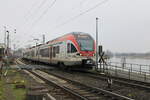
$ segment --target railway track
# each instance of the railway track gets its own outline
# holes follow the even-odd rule
[[[114,84],[122,85],[127,86],[134,87],[145,90],[150,92],[150,83],[143,82],[141,81],[133,80],[122,78],[111,76],[111,77],[113,80]],[[107,81],[108,77],[108,75],[95,73],[87,71],[85,72],[81,72],[85,74],[85,76],[87,76],[97,79]]]
[[[94,86],[98,88],[104,89],[105,90],[112,91],[114,93],[122,95],[126,97],[127,97],[137,100],[150,100],[149,97],[150,97],[150,93],[148,89],[146,87],[141,89],[141,86],[140,88],[136,86],[133,86],[133,83],[132,85],[128,85],[124,83],[119,83],[119,84],[115,82],[114,81],[111,87],[112,88],[108,88],[107,81],[103,79],[103,80],[100,79],[96,77],[97,78],[90,77],[86,74],[84,75],[80,73],[77,74],[71,73],[71,75],[67,74],[65,76],[65,74],[63,71],[62,73],[57,71],[45,71],[48,72],[50,74],[52,74],[57,75],[61,77],[63,75],[64,77],[68,77],[70,80],[74,80],[82,83],[83,84],[89,85],[93,87]],[[73,78],[73,79],[71,78],[72,76]]]
[[[24,71],[26,75],[27,74],[31,77],[38,82],[43,84],[44,83],[48,84],[50,87],[47,87],[50,89],[50,93],[47,93],[48,98],[51,100],[81,100],[79,99],[83,100],[87,100],[86,99],[70,90],[68,88],[58,85],[54,82],[53,81],[49,81],[45,78],[44,78],[41,76],[37,74],[35,70],[31,70],[30,68],[30,70],[22,69],[23,73]],[[25,66],[26,64],[19,60],[17,60],[16,63],[18,66],[23,66],[21,65]],[[27,65],[27,67],[29,66],[33,66],[31,65]]]
[[[125,96],[120,95],[113,92],[110,92],[110,91],[99,88],[86,85],[76,81],[71,80],[67,78],[50,73],[52,74],[50,74],[39,70],[35,70],[33,71],[29,71],[33,74],[43,80],[48,84],[50,84],[58,88],[62,88],[60,89],[62,90],[66,93],[76,98],[83,100],[134,100]]]
[[[150,83],[140,81],[128,79],[114,76],[111,76],[111,78],[112,78],[114,83],[117,84],[128,86],[137,87],[135,88],[143,89],[149,91],[150,91]],[[71,71],[71,75],[73,73],[77,74],[80,73],[85,73],[82,75],[86,74],[84,75],[87,76],[101,80],[102,80],[106,81],[108,78],[107,79],[108,75],[99,73],[100,72],[96,73],[98,72],[84,71]],[[70,73],[68,71],[65,72]]]
[[[73,72],[67,71],[65,73],[63,69],[63,71],[61,70],[54,69],[53,71],[43,70],[50,74],[52,73],[57,75],[60,76],[68,77],[71,81],[73,76],[74,80],[75,80],[84,84],[86,84],[92,86],[93,86],[104,89],[105,90],[112,91],[118,94],[123,95],[127,97],[136,99],[137,100],[149,100],[150,95],[149,88],[149,84],[144,82],[140,82],[140,81],[137,82],[133,80],[130,80],[122,78],[112,77],[113,79],[113,84],[111,89],[108,89],[107,86],[107,76],[104,74],[99,74],[91,72],[84,72],[84,74],[82,70],[82,72],[71,71]],[[70,76],[71,74],[72,76]],[[93,79],[93,83],[92,81]],[[72,77],[70,78],[69,77],[70,77]],[[79,78],[80,77],[82,78]]]

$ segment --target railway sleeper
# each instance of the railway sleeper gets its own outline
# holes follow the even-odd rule
[[[101,94],[101,95],[107,94],[110,95],[112,99],[112,96],[115,97],[117,100],[120,100],[120,99],[126,99],[129,100],[129,99],[132,100],[132,99],[119,95],[115,93],[110,92],[96,87],[90,87],[90,86],[87,86],[77,82],[75,82],[73,83],[74,82],[68,79],[67,79],[69,81],[69,83],[73,83],[75,86],[78,85],[79,87],[82,87],[82,86],[87,88],[91,88],[92,89],[103,92],[104,94]],[[65,81],[66,79],[63,78],[65,78],[55,75],[54,76],[64,79]],[[78,95],[79,93],[77,92],[77,93],[75,93],[75,95]],[[68,90],[71,90],[71,89],[68,89]],[[107,95],[105,95],[106,97]],[[82,98],[84,98],[84,96]],[[53,74],[52,75],[53,75]],[[80,85],[80,86],[79,85]]]
[[[66,94],[62,92],[58,92],[58,93],[55,94],[57,95],[62,95]]]
[[[102,100],[102,98],[94,96],[90,97],[89,98],[88,96],[89,100]]]
[[[92,92],[90,93],[96,93],[98,94],[101,93],[95,90],[89,89],[88,91]]]
[[[91,97],[95,97],[97,95],[92,94],[80,94],[83,95],[88,98]],[[97,97],[98,97],[99,96],[97,96]]]
[[[85,91],[86,92],[78,92],[83,95],[87,95],[88,93],[88,95],[92,93],[90,93]]]

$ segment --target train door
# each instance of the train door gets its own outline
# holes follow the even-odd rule
[[[66,58],[67,50],[66,51],[67,44],[66,46],[66,41],[64,41],[61,45],[61,51],[60,51],[63,58]]]
[[[39,59],[40,53],[40,47],[37,47],[37,60],[40,61],[40,57]],[[35,58],[34,56],[33,58]]]
[[[77,50],[75,46],[74,47],[73,43],[69,42],[71,43],[67,43],[67,57],[74,57],[72,56],[76,55]]]
[[[52,45],[50,48],[50,64],[52,61],[52,55],[53,57],[52,52]]]

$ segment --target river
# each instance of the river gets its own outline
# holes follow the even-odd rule
[[[136,58],[136,59],[131,58],[133,59],[129,58],[125,58],[124,62],[126,63],[130,63],[126,65],[126,68],[131,69],[132,66],[132,70],[140,71],[141,70],[143,72],[149,72],[150,74],[150,59],[140,59]],[[117,62],[122,63],[123,59],[114,57],[109,60],[111,62]],[[122,64],[113,64],[115,65],[122,66]],[[132,64],[134,65],[131,65]]]

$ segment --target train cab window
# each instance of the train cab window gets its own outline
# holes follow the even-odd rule
[[[77,52],[77,50],[73,44],[71,44],[71,53],[73,53]]]
[[[73,44],[69,43],[67,45],[67,53],[72,53],[77,52],[77,50]]]

